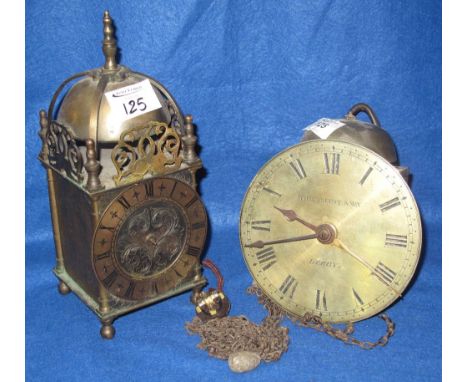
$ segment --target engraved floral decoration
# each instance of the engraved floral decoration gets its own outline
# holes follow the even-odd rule
[[[164,270],[172,264],[181,252],[185,244],[187,233],[187,225],[179,207],[160,202],[155,202],[136,210],[125,222],[119,231],[116,241],[116,260],[125,271],[132,276],[143,277],[148,277]]]
[[[180,138],[176,131],[165,123],[153,121],[143,126],[130,128],[121,134],[119,141],[113,149],[111,155],[117,173],[113,178],[116,185],[128,183],[142,179],[146,174],[157,175],[163,174],[179,168],[183,159],[180,154]]]
[[[45,135],[45,139],[47,147],[47,155],[49,164],[61,171],[66,173],[68,177],[80,183],[83,181],[82,168],[83,170],[83,160],[82,155],[74,139],[66,127],[54,121],[52,121]]]

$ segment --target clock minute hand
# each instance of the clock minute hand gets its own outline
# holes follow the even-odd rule
[[[282,209],[278,207],[274,206],[274,208],[281,212],[289,221],[297,221],[307,227],[315,231],[317,230],[317,226],[314,225],[308,222],[307,222],[298,216],[294,210],[290,210]]]
[[[401,293],[399,292],[385,281],[379,274],[371,264],[369,263],[364,259],[352,251],[343,243],[338,239],[335,239],[333,243],[335,246],[342,249],[363,265],[369,269],[372,273],[372,274],[376,276],[378,280],[385,284],[387,286],[399,296],[402,297]]]
[[[245,244],[245,247],[262,248],[266,245],[293,242],[307,240],[314,239],[318,237],[318,235],[316,234],[309,234],[311,235],[307,235],[296,237],[281,239],[274,240],[270,241],[257,241],[249,244]]]

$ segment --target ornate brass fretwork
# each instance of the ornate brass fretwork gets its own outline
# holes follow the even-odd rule
[[[121,134],[119,141],[112,151],[111,157],[117,173],[113,178],[116,185],[128,183],[142,179],[148,172],[152,175],[160,175],[179,168],[182,161],[180,154],[180,139],[176,131],[165,123],[161,122],[151,122],[147,125],[128,129]]]
[[[48,163],[61,172],[65,172],[68,177],[80,183],[83,181],[83,176],[82,172],[83,166],[83,160],[82,155],[74,139],[66,127],[52,120],[46,133]]]
[[[171,120],[170,121],[170,127],[180,134],[181,134],[182,121],[179,120],[179,114],[177,113],[177,109],[173,102],[171,100],[167,99],[166,103],[170,116]]]

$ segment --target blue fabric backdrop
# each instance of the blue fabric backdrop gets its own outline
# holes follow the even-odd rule
[[[433,0],[403,1],[349,0],[291,1],[82,1],[48,1],[26,1],[26,231],[26,341],[27,379],[33,381],[192,381],[239,380],[286,381],[433,381],[441,378],[441,3]],[[186,294],[116,320],[117,335],[113,341],[100,340],[98,320],[74,295],[59,296],[52,271],[55,257],[44,168],[39,165],[38,110],[47,107],[55,88],[70,74],[102,65],[102,12],[108,7],[115,21],[123,65],[156,77],[171,91],[185,112],[194,114],[207,173],[200,187],[210,218],[212,235],[205,254],[220,265],[226,279],[226,291],[233,303],[232,314],[246,314],[258,323],[265,314],[263,308],[244,290],[252,282],[239,249],[237,224],[243,195],[254,174],[272,155],[300,140],[303,127],[321,117],[341,117],[354,102],[370,103],[397,144],[401,163],[410,167],[414,175],[412,186],[422,214],[425,236],[421,266],[415,282],[402,300],[388,311],[397,324],[397,332],[389,345],[369,352],[347,346],[323,334],[286,323],[290,329],[291,347],[279,362],[264,365],[247,375],[233,375],[224,361],[216,360],[195,347],[200,338],[186,334],[183,323],[191,320],[194,312]],[[378,338],[384,327],[378,318],[359,323],[357,335]]]

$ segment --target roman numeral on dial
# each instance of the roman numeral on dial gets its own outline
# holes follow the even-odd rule
[[[288,275],[281,285],[279,289],[280,292],[284,295],[286,295],[289,290],[290,292],[288,297],[292,299],[297,287],[298,283],[298,282],[293,276],[289,275]]]
[[[261,220],[257,221],[251,221],[252,229],[256,230],[269,231],[270,231],[271,223],[271,221],[269,220]]]
[[[174,268],[173,270],[178,277],[182,277],[183,276],[179,271],[178,273],[177,269]]]
[[[274,250],[272,247],[268,247],[256,253],[257,259],[259,263],[259,264],[263,265],[263,270],[267,270],[268,269],[275,264],[277,260],[276,257]]]
[[[364,303],[362,299],[359,295],[354,289],[353,287],[352,290],[356,303],[360,305],[364,305]]]
[[[99,229],[107,230],[111,232],[114,232],[115,228],[116,227],[111,227],[100,224],[99,227]]]
[[[263,190],[275,196],[279,197],[283,196],[281,194],[277,192],[266,187],[264,187]]]
[[[196,222],[198,223],[193,223],[191,226],[192,229],[194,230],[202,228],[205,228],[205,223],[203,222]]]
[[[186,207],[187,209],[191,207],[198,199],[197,196],[193,196],[193,198],[185,205],[185,209]]]
[[[153,197],[154,195],[154,186],[153,182],[149,182],[145,183],[145,189],[147,197]]]
[[[371,167],[369,167],[359,182],[360,185],[362,186],[365,182],[373,170],[373,168]]]
[[[106,252],[104,253],[103,253],[99,255],[95,256],[96,261],[97,261],[109,258],[110,256],[110,252]]]
[[[325,174],[332,174],[337,175],[339,174],[340,154],[336,153],[324,153],[324,156]]]
[[[396,197],[386,202],[379,205],[380,208],[382,212],[385,212],[401,204],[401,203],[398,197]]]
[[[322,294],[322,291],[317,289],[316,292],[316,302],[315,306],[317,310],[319,310],[328,311],[327,307],[327,303],[325,291],[324,290]]]
[[[295,174],[299,179],[303,179],[307,176],[300,160],[299,159],[295,159],[290,162],[289,163]]]
[[[130,208],[131,205],[130,204],[124,196],[122,196],[118,198],[118,202],[126,209]]]
[[[401,247],[406,248],[407,246],[407,236],[405,235],[400,235],[390,234],[386,234],[385,246]]]
[[[136,285],[135,282],[131,281],[125,293],[124,297],[128,299],[131,299],[133,295],[135,288]]]
[[[177,185],[177,182],[174,182],[173,186],[170,193],[170,197],[172,197]]]
[[[110,288],[115,281],[118,275],[117,271],[114,269],[113,271],[102,280],[103,284],[108,288]]]
[[[157,281],[153,282],[153,287],[154,293],[158,294],[159,292],[157,282],[155,282]]]
[[[381,262],[379,261],[378,265],[376,266],[374,270],[374,274],[383,282],[387,285],[391,284],[395,278],[397,274],[390,268]]]
[[[201,251],[201,249],[197,247],[191,246],[189,246],[187,250],[187,254],[193,256],[198,256]]]

